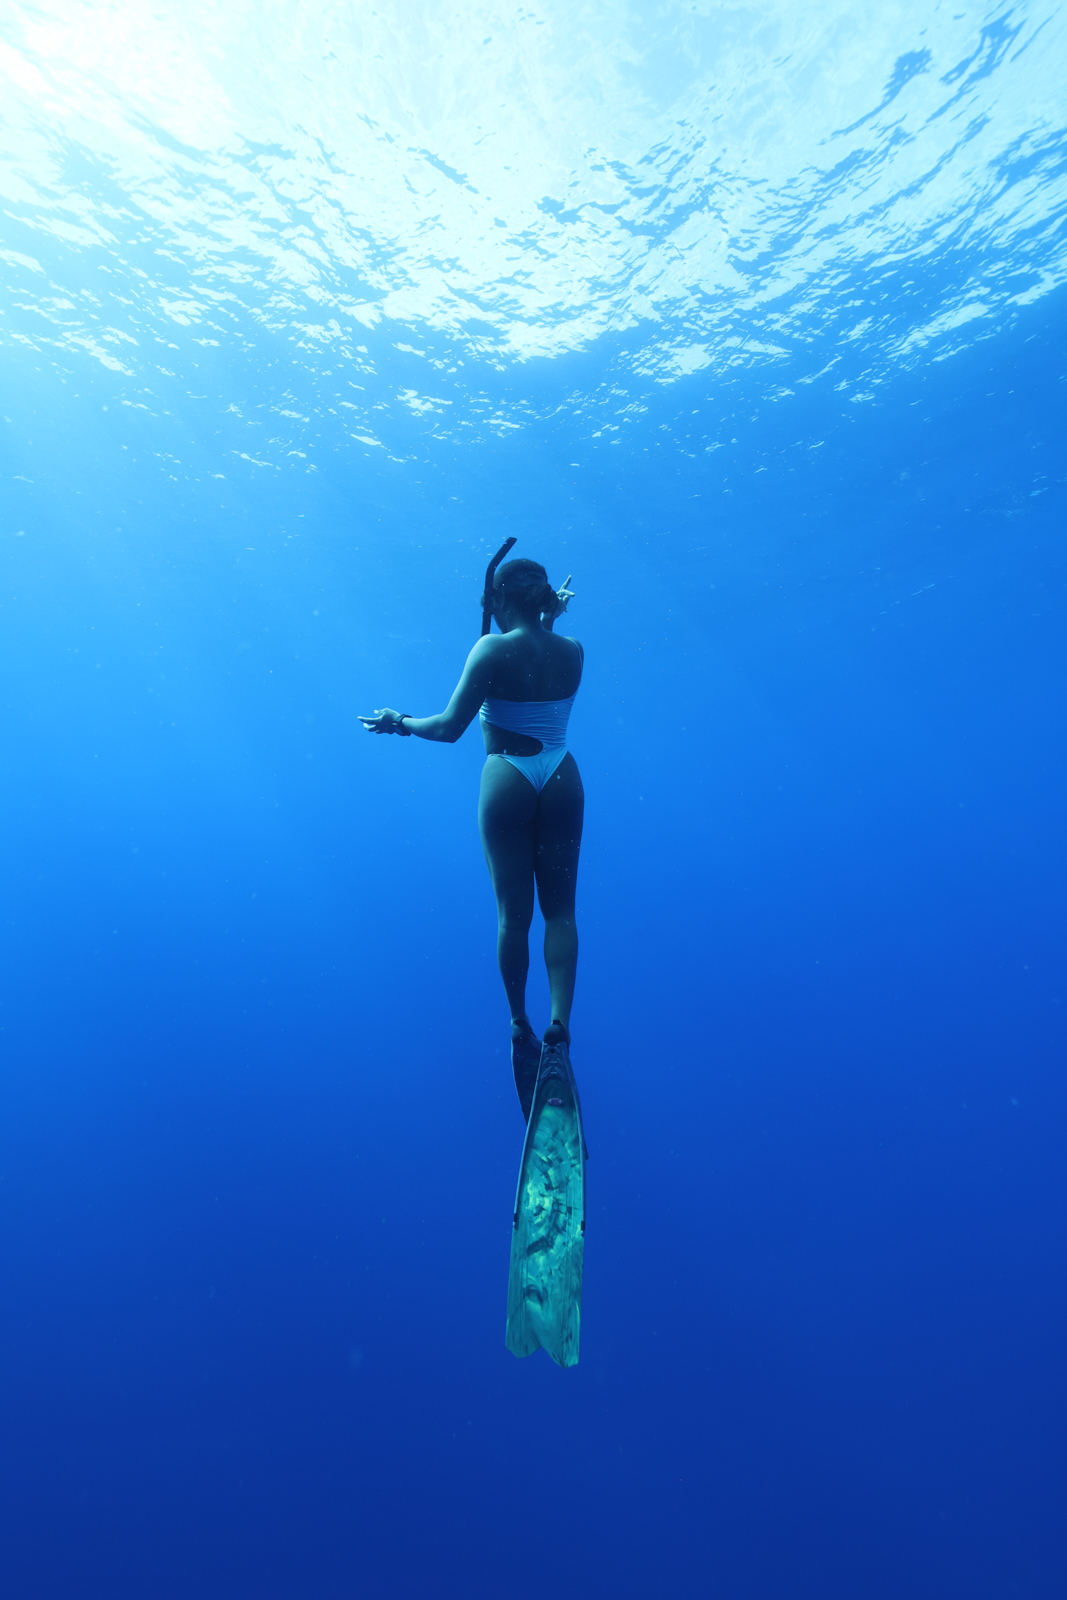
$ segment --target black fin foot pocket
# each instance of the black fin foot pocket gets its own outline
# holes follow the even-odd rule
[[[524,1120],[528,1123],[533,1101],[542,1050],[541,1045],[532,1031],[513,1034],[511,1045],[511,1053],[514,1081]]]

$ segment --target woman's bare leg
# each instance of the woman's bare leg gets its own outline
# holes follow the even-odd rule
[[[540,794],[533,823],[534,855],[533,861],[539,902],[545,923],[544,954],[551,992],[552,1024],[561,1024],[567,1039],[575,983],[578,949],[575,904],[578,863],[584,817],[584,790],[574,757],[568,754]]]
[[[497,903],[498,915],[498,963],[506,991],[513,1023],[529,1025],[525,1007],[525,994],[529,963],[528,937],[534,902],[534,843],[533,822],[539,798],[528,780],[504,758],[489,756],[483,768],[479,804],[479,829]]]

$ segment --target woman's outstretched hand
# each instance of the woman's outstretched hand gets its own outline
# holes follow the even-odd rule
[[[367,731],[378,734],[402,734],[401,724],[402,715],[389,708],[374,711],[372,716],[359,715],[359,719],[363,724]]]

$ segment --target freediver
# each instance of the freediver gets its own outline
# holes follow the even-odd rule
[[[565,742],[568,719],[582,676],[585,655],[577,639],[554,635],[553,625],[573,597],[566,584],[554,592],[543,567],[529,559],[515,559],[488,573],[483,597],[483,636],[473,647],[446,710],[434,716],[416,717],[385,708],[359,718],[368,731],[454,744],[479,713],[486,752],[479,797],[479,831],[498,909],[498,962],[510,1009],[513,1069],[522,1112],[528,1122],[542,1051],[526,1011],[529,941],[535,889],[545,924],[544,953],[551,994],[551,1022],[544,1035],[545,1046],[568,1045],[578,948],[575,914],[576,881],[584,812],[584,793],[578,767]],[[500,634],[488,633],[489,614],[496,618]]]

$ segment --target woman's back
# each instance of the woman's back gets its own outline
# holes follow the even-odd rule
[[[569,698],[577,692],[582,673],[582,651],[577,641],[555,635],[538,623],[534,625],[516,627],[494,638],[490,696],[498,699],[516,701],[555,701]]]

